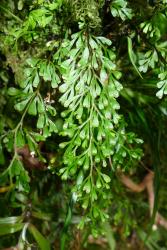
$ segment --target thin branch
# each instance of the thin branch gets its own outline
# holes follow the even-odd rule
[[[23,22],[22,21],[19,17],[15,15],[9,10],[2,6],[0,6],[1,9],[5,11],[5,12],[11,16],[19,22]]]
[[[138,184],[135,183],[130,177],[123,174],[120,175],[120,179],[122,183],[132,191],[135,192],[141,192],[145,190],[147,190],[148,196],[149,206],[150,212],[150,216],[152,215],[154,204],[154,200],[155,198],[154,193],[153,182],[154,178],[154,174],[153,172],[149,172],[144,178],[142,182]],[[157,212],[155,219],[155,224],[164,227],[167,231],[167,221],[162,215]]]

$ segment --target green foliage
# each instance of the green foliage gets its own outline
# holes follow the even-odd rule
[[[96,237],[100,234],[104,234],[111,249],[117,249],[117,239],[124,241],[134,230],[142,242],[150,223],[147,218],[148,208],[144,199],[137,205],[132,197],[121,184],[119,176],[124,172],[129,175],[135,175],[137,180],[141,180],[146,172],[145,168],[139,169],[139,165],[146,165],[158,175],[157,167],[166,173],[164,166],[165,161],[166,139],[165,128],[166,116],[167,72],[166,68],[167,52],[166,34],[167,22],[167,1],[137,1],[115,0],[111,1],[97,0],[59,0],[13,1],[2,1],[0,8],[1,13],[0,40],[0,84],[1,88],[0,99],[0,194],[2,208],[9,204],[8,209],[0,212],[0,235],[8,238],[1,238],[0,247],[4,247],[18,244],[21,249],[36,247],[43,250],[52,249],[56,241],[60,240],[61,244],[56,247],[63,250],[68,244],[73,230],[83,230],[82,246],[90,234]],[[158,236],[155,246],[148,241],[146,245],[147,249],[157,249],[158,241],[164,240],[164,248],[167,240],[163,237]],[[157,161],[159,153],[162,159],[162,165]],[[11,234],[15,235],[10,243]],[[166,206],[162,212],[167,212]],[[161,200],[166,201],[163,195]]]
[[[128,8],[127,6],[128,4],[126,0],[115,0],[111,2],[110,6],[112,15],[114,16],[112,17],[120,17],[124,22],[127,19],[132,19],[133,14],[132,13],[132,9]]]
[[[73,39],[69,42],[69,47],[66,47],[69,57],[61,65],[62,71],[62,75],[64,83],[59,87],[60,92],[64,94],[60,98],[61,103],[68,109],[61,114],[65,120],[61,134],[70,137],[70,141],[61,143],[61,148],[65,147],[64,158],[64,162],[68,166],[61,169],[62,178],[66,180],[71,175],[84,175],[83,181],[77,188],[78,198],[82,200],[84,210],[90,207],[92,216],[96,218],[101,215],[101,210],[95,208],[95,201],[103,198],[103,189],[109,189],[110,178],[106,173],[105,167],[109,164],[109,159],[113,154],[111,167],[113,171],[119,166],[123,165],[125,169],[132,164],[133,159],[140,159],[140,151],[131,149],[128,145],[137,141],[133,134],[126,134],[121,124],[119,125],[120,116],[117,112],[119,105],[116,100],[122,87],[119,81],[121,74],[116,68],[114,51],[105,49],[105,45],[111,45],[110,41],[102,37],[95,37],[83,32],[73,35]],[[125,145],[123,149],[121,145]]]

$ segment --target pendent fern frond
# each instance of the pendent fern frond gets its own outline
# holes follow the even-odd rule
[[[125,131],[121,116],[118,112],[120,106],[117,99],[122,88],[122,84],[119,81],[121,77],[121,72],[117,69],[116,60],[116,56],[111,46],[111,41],[103,37],[94,36],[84,31],[82,31],[73,35],[68,47],[66,60],[62,62],[61,67],[63,82],[59,89],[62,94],[60,101],[65,108],[61,115],[65,120],[61,134],[69,137],[69,141],[61,143],[60,147],[65,149],[64,156],[64,162],[67,166],[62,168],[60,171],[64,180],[70,178],[70,176],[83,175],[84,177],[81,184],[75,188],[84,209],[88,209],[93,217],[98,217],[98,210],[94,213],[94,202],[101,198],[104,189],[110,189],[110,183],[112,174],[126,158],[140,158],[140,151],[134,157],[131,151],[126,144],[135,142],[135,138],[133,135],[130,141]],[[112,161],[110,168],[106,168],[111,162]],[[123,168],[126,169],[126,163]]]

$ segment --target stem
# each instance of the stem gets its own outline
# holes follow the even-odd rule
[[[27,105],[19,122],[13,131],[14,135],[14,154],[12,159],[8,167],[2,174],[2,176],[6,176],[4,175],[9,172],[9,175],[11,186],[13,183],[11,171],[11,168],[15,160],[18,156],[17,151],[17,133],[20,127],[22,126],[24,118],[25,118],[25,114],[26,115],[29,108],[36,95],[38,91],[38,89],[32,96]]]
[[[11,11],[2,6],[0,6],[1,9],[3,10],[11,16],[16,20],[17,20],[17,21],[22,23],[22,20],[11,12]]]

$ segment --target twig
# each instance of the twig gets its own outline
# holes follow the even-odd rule
[[[154,202],[155,197],[154,196],[154,190],[153,186],[154,174],[153,172],[149,172],[144,178],[142,182],[138,184],[135,183],[130,177],[123,174],[120,175],[120,179],[124,185],[130,189],[130,190],[134,192],[139,192],[137,193],[144,191],[146,188],[148,195],[149,204],[150,212],[150,216],[151,216],[153,212]],[[155,219],[155,225],[159,225],[163,227],[167,230],[167,221],[162,215],[157,212]]]
[[[6,12],[6,13],[10,15],[19,22],[23,22],[22,21],[19,17],[15,15],[8,9],[2,6],[0,6],[0,8]]]

